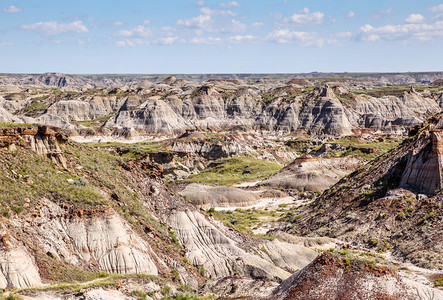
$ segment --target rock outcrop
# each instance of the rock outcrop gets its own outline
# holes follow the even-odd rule
[[[278,280],[286,279],[290,274],[282,268],[276,266],[271,259],[266,260],[250,253],[241,248],[242,245],[227,236],[218,228],[207,220],[203,215],[196,211],[179,211],[170,216],[170,223],[180,241],[186,248],[186,257],[192,264],[205,271],[211,278],[219,278],[238,274],[248,276],[259,279],[263,278]],[[282,261],[288,261],[288,266],[290,270],[305,265],[307,257],[315,255],[312,250],[296,245],[283,243],[270,245],[269,249],[276,247],[280,249],[275,255]]]
[[[70,264],[80,266],[97,262],[100,269],[104,272],[125,274],[130,273],[140,273],[157,275],[158,271],[152,257],[155,257],[149,245],[133,231],[131,227],[117,214],[111,209],[96,212],[84,210],[67,211],[46,200],[46,205],[39,211],[39,217],[33,220],[34,226],[24,221],[21,225],[25,228],[36,238],[40,248],[54,256]]]
[[[322,191],[328,188],[340,180],[344,176],[356,170],[360,162],[359,159],[350,157],[336,158],[306,158],[302,157],[295,160],[276,174],[260,183],[261,185],[286,189],[295,189],[301,191]]]
[[[250,206],[259,203],[259,198],[256,193],[251,192],[236,188],[224,187],[214,187],[194,183],[187,185],[185,189],[180,192],[181,195],[186,196],[186,199],[199,208],[206,209],[213,207],[235,207]]]
[[[443,121],[443,114],[441,113],[428,120],[428,125],[416,128],[411,132],[416,134],[397,148],[363,166],[327,190],[303,211],[294,228],[298,232],[308,232],[310,236],[328,236],[351,242],[360,242],[384,251],[396,243],[395,252],[421,267],[443,269],[443,240],[441,232],[440,220],[443,215],[441,184],[441,148]],[[320,213],[312,213],[315,209]]]
[[[59,128],[44,126],[26,126],[22,127],[13,127],[0,129],[0,147],[10,147],[14,148],[18,145],[26,147],[41,155],[52,159],[54,163],[66,168],[66,160],[60,149],[58,142],[60,141],[64,142],[68,139]]]
[[[400,183],[401,186],[408,186],[424,193],[433,194],[441,190],[443,186],[443,176],[442,172],[443,162],[443,129],[435,129],[430,132],[431,137],[430,138],[431,142],[424,148],[421,147],[413,149],[411,153]]]
[[[18,241],[8,235],[2,234],[0,241],[0,288],[22,288],[34,286],[38,286],[42,284],[38,270],[38,269],[33,258]]]
[[[377,267],[371,266],[364,262],[355,260],[349,261],[341,260],[328,253],[324,253],[303,269],[293,275],[281,284],[273,293],[273,297],[268,297],[271,299],[304,299],[308,300],[321,299],[336,299],[351,300],[380,299],[413,300],[420,299],[424,300],[443,299],[443,292],[409,280],[402,278],[386,267]]]

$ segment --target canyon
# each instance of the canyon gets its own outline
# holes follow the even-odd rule
[[[442,73],[380,74],[375,73],[195,75],[77,75],[46,73],[45,74],[0,75],[0,287],[2,295],[27,299],[343,299],[443,299],[442,166],[443,88],[434,82],[443,77]]]

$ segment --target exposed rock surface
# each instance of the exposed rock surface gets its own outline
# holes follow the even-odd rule
[[[48,114],[57,116],[68,122],[74,121],[78,121],[91,120],[111,114],[116,107],[115,103],[115,99],[110,99],[106,97],[94,97],[88,101],[73,100],[65,101],[60,101],[53,104],[46,110],[45,114]]]
[[[26,126],[22,127],[16,127],[0,129],[0,147],[15,147],[19,145],[26,147],[41,155],[52,159],[53,162],[66,168],[66,160],[58,145],[58,141],[65,141],[68,139],[59,128],[44,126]]]
[[[443,126],[443,115],[440,113],[429,120],[430,125],[415,128],[416,135],[403,143],[400,147],[374,160],[327,190],[303,211],[303,217],[296,221],[296,232],[313,232],[309,235],[336,237],[352,243],[358,241],[383,251],[395,244],[395,251],[413,263],[423,267],[439,269],[443,269],[443,237],[440,223],[443,213],[441,204],[442,194],[439,188],[441,184],[441,130]],[[322,213],[311,213],[314,208]]]
[[[198,184],[188,184],[185,189],[180,192],[181,195],[186,196],[187,199],[197,207],[204,209],[208,209],[212,207],[230,207],[232,206],[237,207],[255,205],[259,200],[257,194],[236,188],[224,187],[215,187]]]
[[[0,288],[23,288],[33,286],[38,286],[42,284],[38,270],[38,269],[32,256],[14,239],[8,238],[8,236],[3,236],[0,242]]]
[[[360,160],[352,157],[345,157],[341,158],[331,158],[327,159],[321,158],[298,158],[293,162],[285,167],[278,173],[272,176],[268,179],[261,182],[261,185],[286,189],[296,189],[300,191],[322,191],[328,188],[340,180],[344,176],[357,169]]]
[[[181,211],[174,214],[169,218],[172,226],[182,244],[186,246],[186,257],[195,265],[205,269],[212,278],[218,278],[238,274],[250,276],[253,278],[263,278],[281,280],[287,278],[290,274],[269,261],[247,252],[241,248],[242,245],[227,236],[218,228],[211,224],[201,213],[194,211]],[[281,250],[274,255],[281,257],[281,261],[290,261],[289,269],[300,267],[307,263],[306,258],[313,254],[312,250],[299,246],[282,243],[280,244],[274,244],[269,248],[277,247]],[[299,249],[299,256],[293,253],[295,248]]]
[[[47,201],[45,206],[40,211],[40,216],[33,221],[37,226],[24,222],[20,225],[29,230],[32,235],[37,238],[41,248],[62,260],[68,263],[79,266],[96,262],[101,270],[111,273],[140,273],[158,275],[158,270],[151,256],[155,256],[147,243],[135,233],[123,219],[110,209],[101,212],[85,211],[80,210],[69,212]]]
[[[401,186],[409,186],[425,193],[432,194],[442,189],[443,185],[443,176],[442,172],[443,160],[443,129],[436,129],[430,132],[431,138],[431,142],[427,147],[428,149],[419,148],[413,149],[411,153],[400,183]]]
[[[352,134],[354,129],[363,128],[368,128],[376,130],[392,130],[396,127],[407,126],[413,126],[421,123],[426,117],[439,111],[439,106],[434,99],[424,97],[414,91],[402,95],[377,98],[366,96],[346,96],[345,100],[339,100],[331,87],[326,87],[301,96],[294,96],[290,94],[283,96],[274,95],[269,102],[267,94],[261,94],[255,89],[241,89],[228,95],[217,87],[209,86],[201,86],[190,95],[179,98],[175,95],[160,99],[154,96],[142,103],[133,100],[129,106],[127,102],[122,106],[116,116],[112,118],[105,125],[109,127],[131,127],[145,130],[150,133],[178,133],[188,129],[217,130],[239,128],[246,130],[254,129],[275,130],[286,132],[303,129],[317,135],[336,135],[343,136]]]
[[[296,273],[281,284],[273,293],[272,299],[317,299],[338,299],[348,300],[381,299],[408,300],[422,299],[421,300],[443,299],[443,292],[439,290],[430,288],[426,286],[400,277],[390,270],[382,267],[372,267],[363,262],[357,261],[350,261],[349,265],[328,253],[324,253],[310,264],[300,271]]]

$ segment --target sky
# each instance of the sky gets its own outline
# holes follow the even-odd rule
[[[141,74],[219,73],[292,73],[315,72],[396,72],[443,71],[443,1],[417,0],[251,0],[222,1],[218,0],[106,0],[38,0],[0,0],[0,73],[33,73],[56,72],[76,74],[122,73]]]

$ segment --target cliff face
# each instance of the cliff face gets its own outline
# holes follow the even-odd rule
[[[400,183],[401,186],[408,186],[428,194],[432,194],[436,193],[442,189],[443,183],[442,169],[443,165],[443,129],[436,129],[429,132],[430,136],[430,141],[424,148],[416,148],[411,151],[406,168],[402,176],[402,179]]]
[[[345,102],[338,99],[330,87],[316,90],[311,94],[289,98],[283,98],[276,96],[269,103],[262,95],[251,89],[242,90],[230,96],[226,96],[213,87],[201,87],[195,97],[185,96],[181,99],[176,96],[170,96],[164,99],[156,97],[148,98],[145,102],[138,104],[133,101],[128,106],[129,98],[116,115],[104,125],[108,127],[131,127],[144,130],[149,133],[175,133],[182,132],[187,129],[218,130],[235,128],[290,132],[299,129],[308,130],[311,134],[322,135],[333,135],[338,136],[351,135],[353,129],[366,128],[377,130],[391,130],[395,127],[406,127],[418,125],[430,115],[439,111],[440,107],[434,99],[424,97],[412,91],[399,97],[394,96],[378,98],[366,96],[357,96]]]
[[[383,251],[395,244],[395,253],[400,253],[410,261],[420,266],[432,268],[442,268],[442,252],[443,240],[439,223],[443,213],[441,188],[442,184],[441,173],[442,166],[441,153],[443,115],[440,113],[429,120],[429,125],[415,128],[416,135],[403,143],[401,146],[374,160],[343,179],[326,191],[308,207],[304,211],[304,217],[297,221],[297,232],[337,237],[351,243],[358,241]],[[322,212],[313,213],[313,207]]]

